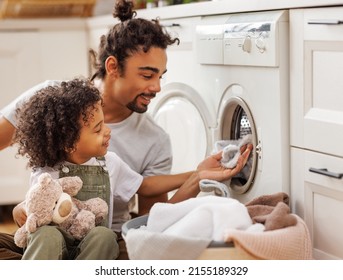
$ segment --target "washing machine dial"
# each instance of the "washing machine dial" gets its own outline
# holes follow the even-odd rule
[[[242,46],[242,50],[245,52],[250,53],[251,51],[251,38],[250,36],[246,36],[244,39]]]
[[[255,43],[255,44],[258,50],[262,53],[264,53],[266,49],[266,43],[265,39],[267,35],[266,32],[263,32],[256,38]]]

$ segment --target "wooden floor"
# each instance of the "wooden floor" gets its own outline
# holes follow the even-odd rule
[[[13,206],[9,205],[11,206],[0,206],[0,232],[9,233],[13,233],[18,228],[14,222],[13,221],[12,216],[12,212]]]

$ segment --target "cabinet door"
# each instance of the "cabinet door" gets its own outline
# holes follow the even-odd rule
[[[343,159],[338,157],[329,156],[324,154],[307,151],[303,149],[292,148],[292,168],[292,177],[291,200],[292,212],[293,212],[304,218],[309,230],[313,247],[313,255],[315,259],[343,259],[343,220],[341,216],[343,212],[343,172]]]
[[[194,48],[195,34],[196,25],[200,23],[200,17],[191,17],[187,18],[178,18],[165,20],[161,20],[161,25],[165,27],[168,32],[170,33],[173,38],[177,37],[180,41],[179,45],[175,44],[167,47],[168,62],[167,64],[168,72],[164,76],[164,77],[161,81],[162,85],[166,84],[170,82],[179,82],[187,84],[193,83],[195,70],[194,67],[196,59]]]
[[[1,32],[0,35],[0,90],[0,108],[2,108],[23,92],[40,81],[40,66],[39,39],[36,32]],[[10,147],[0,152],[0,204],[15,204],[23,200],[26,192],[29,186],[29,179],[30,173],[26,166],[27,161],[23,158],[15,158],[16,152],[16,147]]]
[[[88,58],[88,46],[86,30],[79,28],[70,28],[70,30],[62,29],[41,31],[39,32],[40,40],[40,54],[42,62],[41,67],[41,74],[40,81],[49,80],[66,80],[81,76],[87,77],[89,75]]]
[[[341,216],[343,212],[343,159],[318,153],[307,151],[303,151],[304,155],[304,172],[305,220],[311,234],[313,245],[313,254],[315,259],[343,259],[343,220]]]
[[[303,10],[295,13],[303,13],[302,22],[298,22],[300,27],[296,33],[291,38],[295,39],[296,44],[294,48],[298,53],[294,53],[291,59],[294,81],[291,101],[292,112],[293,116],[291,118],[292,134],[291,139],[293,146],[305,147],[309,149],[343,157],[343,148],[342,144],[343,134],[343,96],[342,92],[343,86],[342,72],[343,66],[343,7],[338,8],[312,9]],[[300,37],[301,32],[303,37],[302,42]]]

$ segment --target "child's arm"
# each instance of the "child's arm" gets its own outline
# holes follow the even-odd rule
[[[149,197],[158,195],[172,191],[178,188],[188,180],[193,174],[197,173],[194,171],[192,172],[188,172],[179,174],[171,175],[159,175],[147,177],[144,178],[140,187],[137,192],[138,194]]]

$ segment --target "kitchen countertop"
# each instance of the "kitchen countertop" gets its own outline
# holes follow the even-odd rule
[[[149,10],[138,10],[138,16],[143,17],[147,16],[151,17],[172,18],[196,16],[212,15],[217,14],[235,13],[259,11],[286,9],[297,8],[330,6],[343,5],[343,1],[325,0],[273,0],[275,1],[267,0],[215,0],[213,1],[209,1],[179,5],[170,6],[158,8],[154,8]]]
[[[273,0],[216,0],[179,5],[168,6],[159,8],[145,9],[137,10],[137,16],[150,19],[153,18],[169,19],[186,17],[212,15],[219,14],[238,13],[273,10],[317,7],[336,6],[343,6],[343,0]],[[111,14],[93,17],[88,19],[78,18],[48,19],[6,19],[0,20],[0,31],[19,29],[25,30],[30,29],[37,29],[41,30],[58,29],[86,28],[88,26],[94,27],[107,25],[112,26],[115,22]]]

